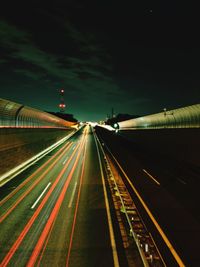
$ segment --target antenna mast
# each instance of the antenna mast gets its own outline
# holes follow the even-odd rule
[[[63,113],[65,112],[65,108],[66,106],[64,100],[64,90],[62,87],[62,90],[61,88],[59,92],[60,96],[60,105],[59,103],[60,112]]]

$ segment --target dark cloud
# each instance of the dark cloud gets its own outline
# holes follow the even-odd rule
[[[26,76],[31,79],[36,80],[40,80],[45,78],[45,75],[42,75],[42,73],[32,72],[26,69],[17,69],[13,71],[16,72],[14,73],[20,74],[24,76]]]
[[[80,57],[72,57],[66,53],[62,58],[57,55],[48,53],[35,44],[31,35],[4,21],[1,21],[0,28],[1,45],[7,48],[10,48],[9,55],[10,62],[17,60],[22,62],[20,64],[14,66],[13,70],[16,74],[30,78],[30,82],[33,80],[44,81],[47,77],[51,77],[51,79],[59,80],[68,87],[70,87],[77,94],[81,94],[87,96],[89,91],[89,99],[93,102],[96,98],[104,100],[106,95],[110,90],[113,94],[120,89],[119,88],[112,78],[105,73],[108,72],[112,69],[111,65],[105,64],[103,50],[97,45],[91,44],[89,43],[91,38],[86,37],[67,23],[66,29],[68,30],[70,38],[80,46]],[[20,67],[25,63],[29,63],[29,69],[24,69]],[[101,96],[98,96],[100,90]],[[63,41],[68,41],[68,39]]]
[[[31,7],[23,10],[8,10],[2,13],[0,20],[0,45],[1,97],[7,98],[40,108],[56,110],[59,99],[58,89],[64,86],[66,93],[66,103],[69,111],[81,119],[93,118],[103,119],[113,106],[119,113],[145,114],[160,111],[164,106],[171,107],[189,105],[199,101],[199,89],[200,84],[199,73],[200,52],[197,44],[195,20],[191,19],[192,10],[189,16],[184,8],[179,9],[176,1],[155,5],[147,1],[134,2],[134,6],[120,2],[113,4],[103,1],[97,3],[93,1],[76,1],[64,1],[60,7]]]

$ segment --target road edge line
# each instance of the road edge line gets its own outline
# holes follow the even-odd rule
[[[104,194],[106,209],[108,222],[110,237],[111,244],[113,257],[114,265],[115,267],[119,267],[119,261],[118,257],[117,250],[114,233],[111,216],[110,209],[107,192],[105,184],[105,178],[103,173],[103,169],[101,161],[100,154],[95,134],[93,133],[94,138],[97,150],[98,157],[100,169],[102,181]]]

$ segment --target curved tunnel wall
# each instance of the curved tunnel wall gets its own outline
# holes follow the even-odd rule
[[[193,105],[177,109],[166,111],[159,113],[145,116],[134,119],[129,120],[120,122],[118,123],[119,127],[120,130],[133,129],[140,129],[173,128],[200,128],[200,104],[195,104],[197,105]]]
[[[74,127],[75,123],[67,121],[55,116],[39,110],[13,102],[8,100],[0,99],[0,127],[14,127],[18,128],[22,127],[25,128],[69,128]]]
[[[39,110],[6,100],[0,99],[0,171],[0,176],[34,156],[58,141],[74,132],[75,133],[78,127],[76,123],[66,121],[53,115],[47,113]]]

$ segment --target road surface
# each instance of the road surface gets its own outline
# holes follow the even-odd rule
[[[31,168],[18,176],[0,189],[1,196],[0,207],[0,220],[1,224],[0,233],[0,266],[82,266],[127,266],[127,264],[122,247],[117,228],[112,226],[117,223],[113,219],[108,223],[108,217],[110,210],[105,201],[105,190],[102,185],[102,174],[95,141],[94,136],[89,126],[86,126],[61,146],[49,154]]]
[[[134,144],[116,134],[98,127],[96,131],[104,146],[108,148],[114,156],[119,164],[119,173],[125,172],[125,176],[126,184],[147,227],[151,233],[162,255],[167,266],[191,266],[198,267],[200,262],[199,249],[200,232],[199,209],[199,205],[197,201],[199,188],[199,179],[194,181],[190,171],[186,167],[182,166],[184,173],[181,177],[174,172],[172,167],[175,163],[161,158],[152,151],[141,149],[139,145]],[[188,179],[184,180],[186,176]]]

